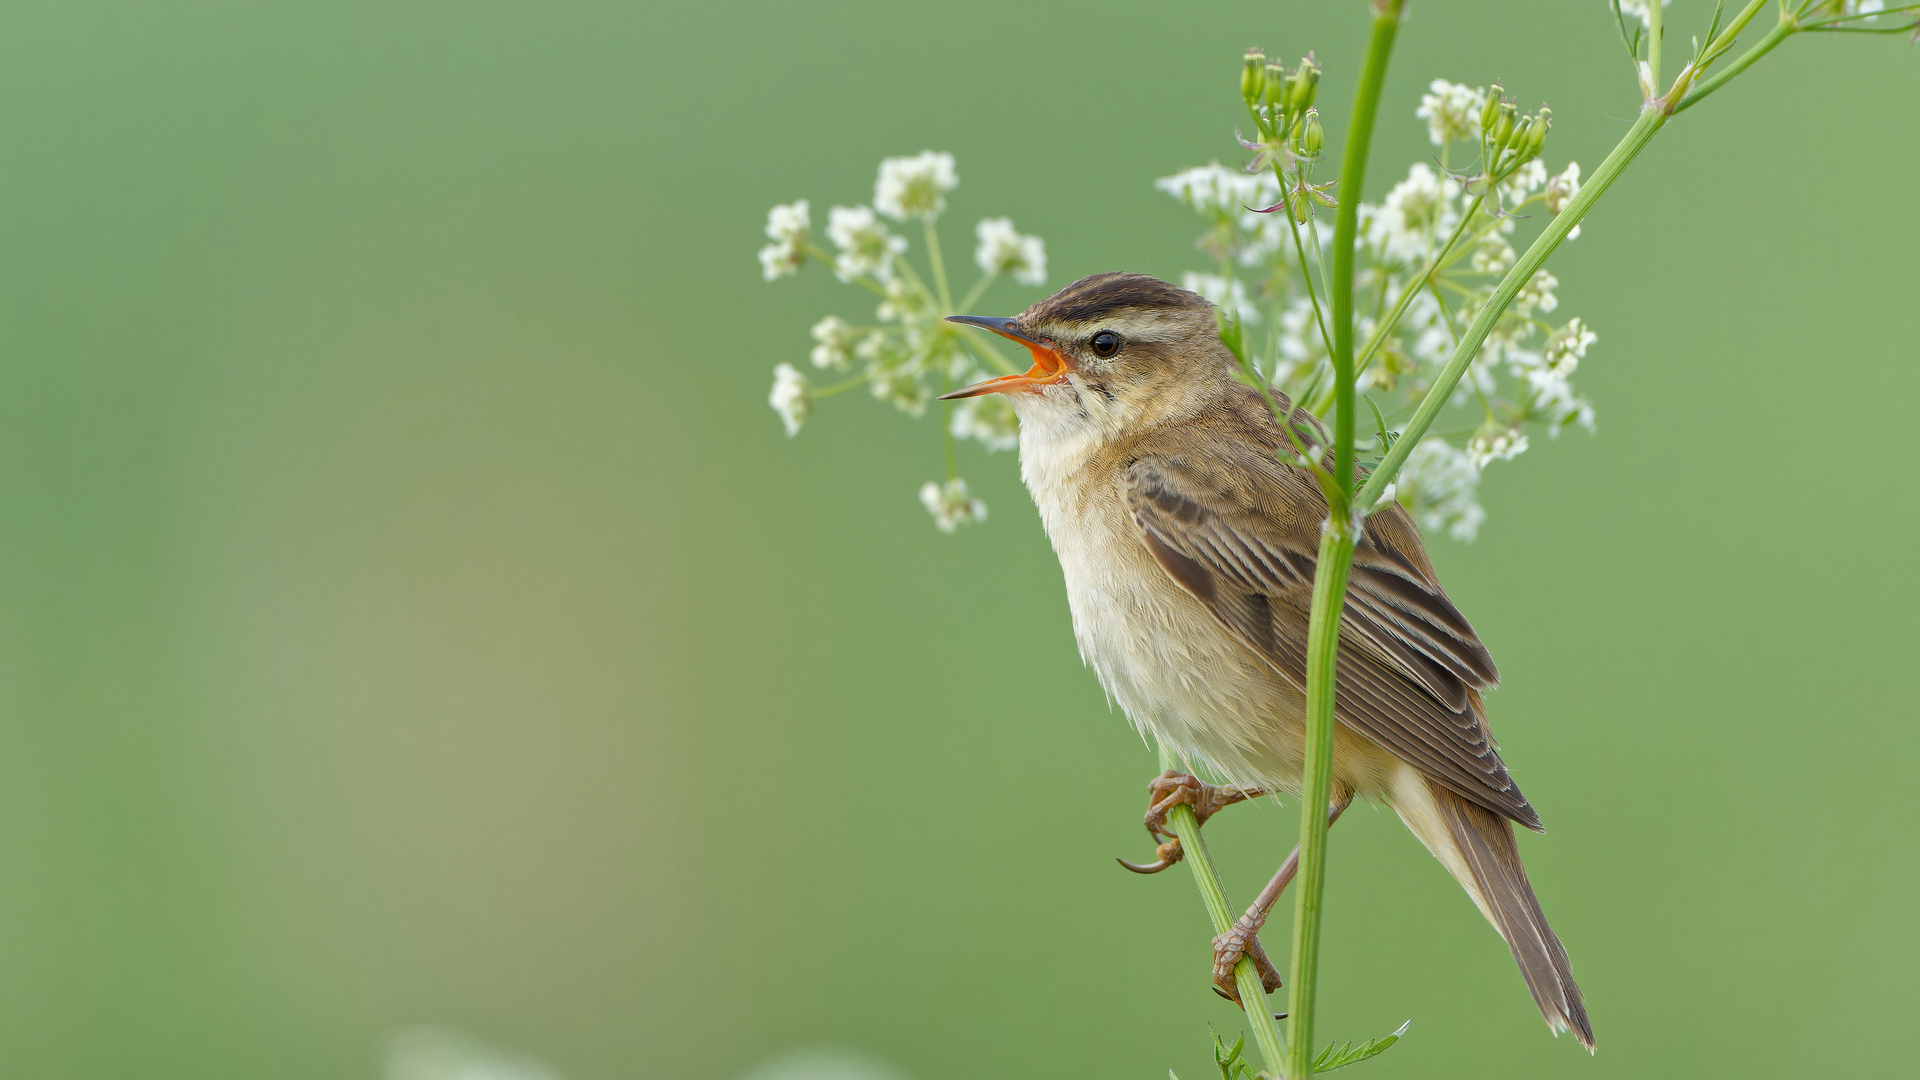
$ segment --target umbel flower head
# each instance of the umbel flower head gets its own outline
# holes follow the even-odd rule
[[[810,217],[808,200],[803,199],[790,204],[774,206],[769,212],[765,232],[771,243],[760,249],[759,256],[765,280],[771,281],[796,272],[806,257],[806,246],[810,231]]]
[[[972,496],[964,480],[956,477],[943,484],[932,481],[925,483],[920,490],[920,499],[934,519],[936,526],[943,532],[954,533],[960,525],[983,522],[987,515],[987,505],[981,500]]]
[[[807,201],[773,207],[766,226],[770,244],[759,255],[768,281],[794,273],[809,257],[830,264],[840,281],[856,285],[879,300],[867,326],[831,314],[812,324],[808,356],[812,369],[847,374],[840,380],[815,389],[794,363],[778,364],[768,400],[789,436],[796,434],[820,401],[860,388],[909,417],[923,417],[939,392],[1009,370],[1011,361],[944,318],[965,313],[1003,276],[1022,286],[1041,286],[1047,277],[1047,250],[1041,237],[1020,232],[1007,217],[988,217],[976,223],[974,260],[983,275],[965,293],[951,292],[946,265],[917,268],[907,258],[909,241],[893,232],[889,222],[921,221],[929,232],[928,258],[939,259],[936,223],[958,181],[953,155],[929,150],[915,156],[886,158],[879,166],[872,205],[831,207],[823,233],[831,254],[812,241]],[[1006,398],[976,398],[940,408],[945,440],[974,442],[990,452],[1018,446],[1019,421]],[[985,518],[987,508],[959,479],[927,484],[919,495],[938,527],[948,532]]]
[[[790,364],[780,363],[774,370],[775,379],[769,396],[769,404],[780,417],[789,437],[795,436],[811,412],[809,385],[804,375]]]
[[[827,236],[839,249],[835,262],[836,275],[844,282],[865,276],[884,283],[892,278],[893,259],[907,250],[907,240],[891,234],[884,223],[877,218],[872,208],[865,206],[849,207],[835,206],[830,209]]]
[[[982,219],[975,228],[978,244],[975,254],[976,264],[987,274],[1009,273],[1018,283],[1036,286],[1044,284],[1046,277],[1046,255],[1044,243],[1039,237],[1020,234],[1014,228],[1010,218]]]
[[[874,205],[880,212],[898,221],[914,219],[932,223],[945,208],[945,195],[959,185],[952,154],[927,150],[916,156],[887,158],[881,162],[875,188]]]

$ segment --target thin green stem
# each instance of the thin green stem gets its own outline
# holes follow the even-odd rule
[[[1356,497],[1356,505],[1369,513],[1448,400],[1486,338],[1518,292],[1667,121],[1668,117],[1656,103],[1648,106],[1583,187],[1511,268],[1459,341],[1449,361],[1408,422],[1402,434]]]
[[[810,395],[815,401],[834,396],[862,385],[868,381],[868,376],[861,374],[834,384],[828,387],[812,391]]]
[[[1184,853],[1184,861],[1190,867],[1217,936],[1230,931],[1235,917],[1204,843],[1199,826],[1190,806],[1180,803],[1167,814],[1168,825],[1179,839]],[[1243,957],[1235,967],[1235,984],[1268,1072],[1278,1077],[1286,1059],[1285,1042],[1268,1007],[1266,992],[1253,960]],[[1181,767],[1163,745],[1159,751],[1162,771]]]
[[[1286,215],[1301,267],[1302,279],[1308,293],[1315,319],[1324,345],[1331,356],[1333,345],[1322,311],[1318,296],[1309,270],[1305,248],[1301,238],[1298,222],[1293,218],[1290,208],[1284,205],[1284,197],[1283,204],[1279,212]],[[1322,265],[1322,282],[1326,280],[1325,269]],[[1304,177],[1301,181],[1303,189],[1305,185]],[[1282,173],[1282,185],[1286,181]]]
[[[1405,313],[1415,295],[1431,281],[1434,275],[1442,266],[1443,261],[1459,240],[1485,197],[1484,191],[1469,204],[1446,243],[1434,253],[1427,265],[1403,291],[1384,320],[1380,321],[1355,362],[1356,378],[1366,370]],[[1476,240],[1490,230],[1491,226],[1476,236]],[[1320,409],[1324,409],[1325,403],[1320,403]],[[1499,224],[1496,219],[1491,225]]]
[[[1338,624],[1355,541],[1350,498],[1354,488],[1355,428],[1354,301],[1355,253],[1358,218],[1373,127],[1402,8],[1401,0],[1376,0],[1368,44],[1344,147],[1331,284],[1335,342],[1334,484],[1326,485],[1330,517],[1323,530],[1309,623],[1299,865],[1289,992],[1290,1037],[1285,1077],[1304,1080],[1312,1074],[1318,959],[1326,866],[1327,807],[1330,802]]]
[[[944,314],[955,314],[936,227],[931,219],[924,219],[923,224],[930,265],[934,277],[938,299]]]
[[[1686,110],[1723,86],[1801,28],[1791,14],[1784,11],[1773,29],[1751,48],[1714,75],[1700,82],[1673,107],[1672,114],[1676,115]],[[1732,41],[1728,34],[1737,33],[1751,17],[1750,13],[1758,8],[1763,0],[1754,0],[1723,36],[1722,40]]]

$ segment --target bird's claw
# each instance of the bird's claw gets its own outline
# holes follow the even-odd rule
[[[1265,794],[1264,790],[1236,785],[1214,785],[1203,782],[1190,774],[1168,770],[1149,782],[1150,805],[1143,819],[1144,827],[1158,840],[1173,836],[1167,826],[1166,815],[1175,807],[1183,804],[1191,806],[1198,825],[1203,825],[1212,816],[1224,807]]]
[[[1126,869],[1139,874],[1148,875],[1158,873],[1180,862],[1184,857],[1184,851],[1178,838],[1176,837],[1157,845],[1155,862],[1143,864],[1131,862],[1122,858],[1116,858],[1117,862]]]
[[[1264,991],[1270,994],[1282,986],[1282,977],[1266,954],[1257,937],[1261,925],[1249,922],[1243,915],[1227,932],[1213,939],[1214,957],[1212,978],[1215,992],[1237,1004],[1241,1004],[1234,973],[1238,963],[1243,957],[1253,961],[1260,975]]]
[[[1158,873],[1179,862],[1185,856],[1179,840],[1168,826],[1167,815],[1174,807],[1184,804],[1192,807],[1197,825],[1201,824],[1224,807],[1264,794],[1264,790],[1233,785],[1214,785],[1205,783],[1190,774],[1168,770],[1149,782],[1150,805],[1143,818],[1144,825],[1157,844],[1155,861],[1143,864],[1117,859],[1122,867],[1142,875]]]

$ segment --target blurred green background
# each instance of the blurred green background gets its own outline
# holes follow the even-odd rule
[[[813,319],[868,306],[821,272],[766,286],[753,257],[767,205],[866,201],[880,156],[945,148],[961,165],[945,231],[957,263],[977,217],[1004,214],[1048,240],[1055,285],[1096,270],[1197,270],[1193,220],[1150,181],[1209,158],[1233,160],[1237,55],[1250,44],[1321,57],[1329,128],[1343,124],[1366,19],[1364,3],[835,4],[231,3],[9,3],[0,24],[0,1072],[34,1077],[374,1077],[389,1032],[428,1022],[543,1060],[565,1078],[729,1078],[796,1046],[856,1047],[920,1079],[1209,1074],[1207,1027],[1239,1028],[1206,986],[1208,925],[1186,874],[1134,879],[1111,862],[1148,851],[1138,818],[1153,760],[1077,662],[1057,567],[1007,455],[962,458],[993,519],[953,538],[935,533],[913,492],[941,468],[935,431],[851,394],[789,442],[764,402],[772,364],[803,360]],[[1907,1072],[1915,963],[1920,510],[1905,453],[1919,377],[1913,340],[1917,60],[1899,40],[1799,38],[1661,136],[1555,263],[1564,304],[1602,334],[1580,373],[1601,420],[1491,473],[1479,543],[1434,542],[1446,583],[1498,656],[1507,683],[1491,707],[1509,761],[1553,831],[1521,843],[1590,1001],[1601,1053],[1546,1036],[1504,946],[1390,813],[1351,814],[1334,834],[1326,953],[1329,1035],[1373,1037],[1412,1017],[1410,1039],[1365,1069],[1372,1076],[1792,1076]],[[1638,104],[1603,3],[1415,3],[1391,72],[1369,196],[1431,152],[1413,107],[1431,77],[1490,82],[1556,110],[1549,160],[1597,164]],[[1291,843],[1293,809],[1235,811],[1209,832],[1243,902]],[[1702,30],[1710,4],[1681,0],[1673,41]],[[1001,284],[987,303],[1011,313],[1040,294]]]

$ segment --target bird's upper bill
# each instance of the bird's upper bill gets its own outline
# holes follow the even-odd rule
[[[995,393],[1006,393],[1021,390],[1037,391],[1041,387],[1059,382],[1066,377],[1069,365],[1065,357],[1052,345],[1027,336],[1019,330],[1012,318],[965,316],[949,316],[946,321],[982,327],[1025,346],[1033,355],[1034,365],[1027,373],[989,379],[942,395],[942,400],[958,399]]]

